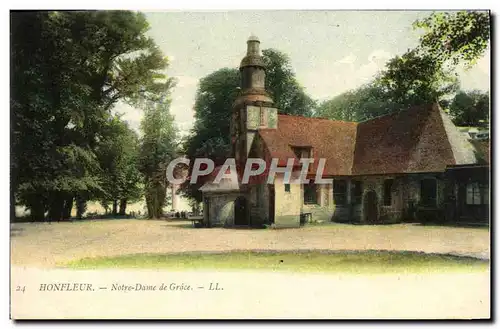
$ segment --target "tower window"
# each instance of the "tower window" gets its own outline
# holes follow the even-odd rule
[[[261,107],[260,108],[260,126],[267,126],[266,117],[266,109]]]
[[[309,147],[292,147],[292,149],[298,159],[305,158],[310,158],[311,156],[311,148]]]
[[[285,192],[290,192],[290,184],[284,184]]]

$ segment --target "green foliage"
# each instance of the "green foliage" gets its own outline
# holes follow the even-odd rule
[[[34,220],[43,219],[46,210],[53,221],[69,216],[74,197],[87,199],[103,194],[103,175],[96,153],[105,138],[102,131],[110,118],[110,110],[119,99],[134,104],[144,98],[150,98],[171,88],[172,80],[165,77],[162,72],[167,66],[167,62],[151,38],[146,36],[148,25],[143,14],[126,11],[99,11],[63,12],[15,12],[11,14],[11,48],[12,68],[11,119],[12,159],[11,164],[12,192],[20,202],[30,208]]]
[[[69,262],[64,265],[74,268],[94,269],[99,268],[146,268],[191,269],[242,270],[257,270],[303,272],[366,274],[381,273],[430,273],[469,272],[481,272],[489,270],[489,261],[476,258],[408,251],[382,251],[368,250],[366,251],[335,251],[331,252],[319,251],[273,252],[258,251],[214,253],[146,254],[123,255],[110,257],[85,258]]]
[[[194,109],[195,115],[194,131],[202,138],[202,141],[207,141],[213,138],[221,138],[228,143],[229,141],[229,132],[230,122],[229,118],[232,111],[232,105],[238,95],[238,88],[240,84],[240,72],[236,69],[223,68],[212,73],[201,79],[196,93]]]
[[[460,12],[446,13],[440,12],[434,13],[425,19],[419,20],[414,23],[414,28],[424,30],[424,34],[420,38],[420,46],[423,52],[431,56],[433,59],[442,63],[450,60],[455,65],[462,61],[470,67],[483,55],[488,45],[490,34],[490,17],[488,12],[470,11],[458,11]]]
[[[442,64],[434,60],[431,56],[420,54],[415,50],[411,50],[403,55],[395,57],[388,62],[385,69],[374,82],[381,88],[390,102],[398,104],[403,108],[407,108],[414,105],[428,104],[438,101],[444,97],[454,93],[458,89],[459,83],[456,74],[449,70],[444,69]]]
[[[194,108],[195,114],[195,122],[192,132],[187,138],[185,142],[185,152],[190,158],[201,157],[209,157],[221,164],[229,154],[229,140],[230,116],[232,109],[232,105],[238,94],[238,89],[240,78],[238,70],[234,69],[225,68],[214,72],[200,80],[199,86],[196,95]]]
[[[337,120],[358,122],[389,113],[398,109],[399,105],[390,101],[381,88],[372,83],[354,90],[350,90],[320,104],[316,112],[316,116]]]
[[[285,114],[307,116],[312,116],[315,103],[312,98],[305,93],[304,89],[298,82],[291,66],[290,59],[286,54],[274,49],[265,49],[262,53],[263,60],[266,65],[266,89],[272,96],[274,103],[280,114]]]
[[[478,90],[468,92],[464,91],[458,92],[449,105],[449,112],[453,119],[453,122],[458,126],[487,126],[489,122],[489,113],[490,109],[489,100],[489,93],[482,92]]]
[[[178,156],[178,150],[177,131],[174,125],[174,118],[170,113],[170,101],[166,95],[162,101],[145,101],[142,105],[144,112],[144,116],[141,122],[142,137],[140,143],[140,152],[138,161],[139,169],[144,177],[144,189],[148,213],[148,218],[160,218],[163,214],[163,208],[166,204],[167,200],[166,189],[169,183],[166,178],[166,169],[169,162]]]
[[[119,199],[123,203],[138,201],[142,195],[142,190],[140,184],[142,178],[137,166],[137,162],[139,149],[139,143],[137,134],[129,127],[127,123],[121,120],[120,116],[116,115],[108,120],[102,128],[101,133],[102,138],[95,149],[98,156],[101,168],[101,179],[103,191],[98,198],[103,205],[107,205],[112,202],[117,203]],[[114,215],[116,215],[117,210],[115,206]],[[123,208],[120,213],[125,214]]]
[[[438,102],[447,108],[449,98],[455,94],[459,87],[459,83],[455,68],[460,63],[464,63],[470,67],[483,55],[487,47],[490,35],[489,31],[490,27],[489,15],[487,12],[461,11],[452,13],[434,13],[424,19],[416,21],[413,25],[415,29],[424,29],[419,46],[389,60],[383,71],[379,73],[372,83],[342,94],[320,104],[316,115],[333,119],[351,121],[360,121],[414,106]],[[481,109],[468,104],[468,110],[459,110],[455,104],[453,110],[458,122],[486,120],[483,102],[479,105]],[[465,118],[465,112],[469,113],[472,117]],[[477,119],[472,118],[477,114]]]

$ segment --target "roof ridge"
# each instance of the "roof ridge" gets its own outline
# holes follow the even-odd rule
[[[423,136],[422,136],[425,131],[425,128],[431,119],[430,115],[426,117],[421,119],[420,123],[422,124],[417,125],[416,135],[414,139],[412,139],[413,143],[409,149],[407,151],[410,161],[408,162],[408,166],[416,151],[418,146],[419,146]],[[429,112],[431,114],[434,109],[434,104],[432,104]],[[407,166],[406,170],[410,169]],[[451,148],[451,144],[448,143]],[[441,125],[442,127],[442,123],[441,121]],[[441,117],[440,120],[442,121]]]
[[[368,119],[358,122],[359,124],[364,123],[390,116],[396,115],[400,113],[412,110],[433,109],[436,103],[427,103],[429,104],[419,105],[415,105],[388,113],[384,114]]]
[[[279,114],[277,115],[280,116],[290,118],[298,118],[310,120],[319,120],[331,122],[344,123],[356,125],[358,124],[358,122],[352,121],[336,120],[323,117],[309,117],[297,115]]]

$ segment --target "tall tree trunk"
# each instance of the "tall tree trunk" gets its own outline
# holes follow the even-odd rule
[[[16,217],[15,208],[16,204],[15,203],[15,193],[13,189],[11,189],[10,194],[10,221],[13,222],[14,222]]]
[[[163,184],[159,183],[158,183],[156,191],[157,203],[156,212],[157,210],[157,218],[161,218],[163,215],[163,208],[165,204],[166,192],[166,188]]]
[[[152,201],[152,200],[149,189],[148,191],[147,189],[146,192],[145,196],[148,215],[148,219],[150,219],[154,217]]]
[[[33,200],[28,206],[28,207],[30,211],[31,220],[34,222],[38,221],[42,221],[44,220],[45,212],[45,207],[43,203],[40,199],[36,199],[38,200]]]
[[[63,217],[64,199],[60,192],[54,192],[52,196],[48,216],[49,216],[49,221],[60,221]]]
[[[118,200],[113,200],[113,205],[112,212],[113,216],[116,216],[118,212]]]
[[[120,200],[119,213],[119,215],[123,215],[122,216],[126,215],[127,200],[128,199],[124,198]]]
[[[82,219],[87,207],[87,202],[84,197],[78,196],[76,199],[77,218],[80,219]]]
[[[73,207],[73,203],[74,197],[71,195],[64,200],[63,215],[63,219],[66,220],[70,219],[71,217],[71,212]]]

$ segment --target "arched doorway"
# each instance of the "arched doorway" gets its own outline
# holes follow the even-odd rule
[[[377,195],[375,191],[372,190],[365,193],[363,205],[364,221],[367,223],[374,224],[379,222],[378,204],[378,200]]]
[[[234,203],[234,221],[235,225],[248,225],[247,212],[247,202],[245,197],[241,196],[237,197]]]

